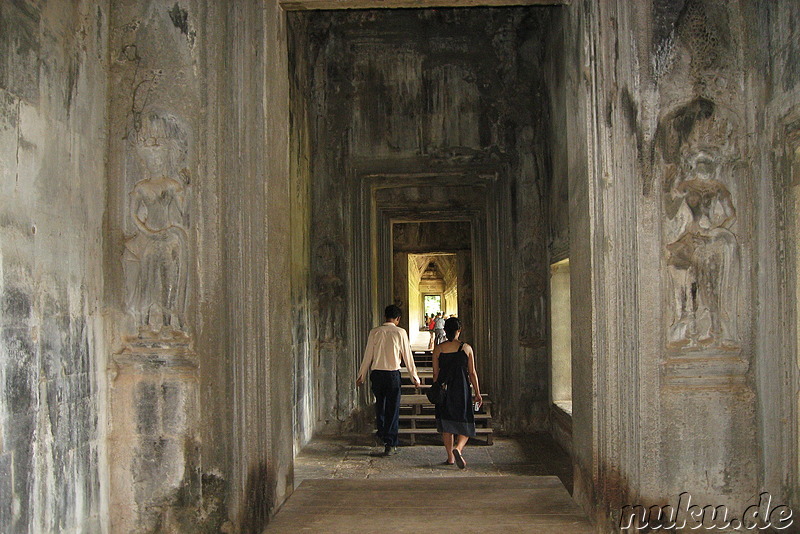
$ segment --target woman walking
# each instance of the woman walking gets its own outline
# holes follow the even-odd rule
[[[455,463],[461,470],[467,466],[463,456],[463,450],[469,438],[476,436],[473,409],[473,401],[479,407],[482,403],[477,374],[475,368],[474,353],[471,346],[458,340],[462,326],[458,318],[452,317],[445,321],[444,328],[447,341],[436,346],[433,353],[433,365],[434,381],[440,381],[446,389],[445,401],[436,405],[436,414],[437,430],[441,433],[447,454],[446,464],[451,465]],[[474,396],[470,396],[470,384],[472,385]]]

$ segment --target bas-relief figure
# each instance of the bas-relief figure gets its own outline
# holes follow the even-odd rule
[[[129,195],[129,210],[135,233],[126,238],[124,256],[128,310],[135,318],[140,334],[163,335],[184,331],[184,318],[188,272],[188,248],[187,229],[188,225],[185,159],[187,151],[187,135],[173,115],[151,113],[143,116],[130,138],[143,178],[136,183]]]
[[[547,280],[537,269],[537,259],[545,256],[539,245],[528,243],[522,247],[520,258],[521,270],[518,288],[519,300],[518,310],[519,340],[521,346],[530,347],[538,347],[546,343],[546,316]]]
[[[519,327],[520,345],[528,347],[540,346],[545,341],[545,332],[544,328],[546,288],[544,278],[535,272],[526,272],[521,275],[519,286]]]
[[[316,304],[317,308],[316,319],[316,326],[317,340],[321,342],[336,342],[344,338],[344,311],[346,296],[345,284],[339,275],[342,262],[340,254],[335,243],[327,241],[320,244],[316,251],[317,269],[315,280]]]
[[[696,117],[677,148],[678,162],[667,166],[665,205],[667,220],[666,262],[670,277],[673,318],[668,330],[668,347],[695,350],[707,348],[736,349],[739,345],[738,329],[736,324],[740,266],[740,247],[733,229],[737,215],[733,197],[729,188],[734,154],[732,125],[716,115],[707,112]]]

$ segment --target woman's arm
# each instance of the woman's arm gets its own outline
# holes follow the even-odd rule
[[[736,210],[733,204],[730,192],[728,190],[724,185],[720,184],[719,200],[722,205],[723,211],[725,215],[725,219],[718,225],[729,230],[736,220]]]
[[[468,369],[469,379],[473,389],[473,401],[482,405],[482,400],[477,373],[476,373],[474,353],[471,346],[467,344],[464,345],[464,350],[468,357]]]

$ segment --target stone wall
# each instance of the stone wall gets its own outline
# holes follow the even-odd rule
[[[574,4],[559,13],[560,17],[554,25],[561,30],[563,57],[559,54],[553,56],[555,63],[562,62],[575,67],[555,71],[549,81],[552,87],[562,86],[564,107],[554,113],[554,124],[564,124],[566,141],[554,145],[555,160],[565,157],[568,182],[568,202],[571,313],[572,317],[572,452],[574,475],[573,497],[590,515],[594,516],[599,496],[595,494],[595,436],[597,431],[593,387],[597,365],[593,360],[598,332],[595,321],[599,314],[595,292],[592,251],[596,239],[592,231],[595,214],[592,200],[595,194],[595,170],[591,164],[595,137],[591,127],[593,116],[593,100],[590,69],[593,51],[589,44],[592,34],[591,11],[584,8],[584,4]]]
[[[289,307],[289,110],[284,15],[273,1],[226,3],[195,1],[112,2],[110,55],[111,75],[106,267],[109,328],[111,395],[112,531],[257,531],[267,523],[271,511],[292,488],[292,372],[291,329],[280,319]]]
[[[291,128],[290,136],[291,200],[292,277],[291,281],[292,301],[291,316],[284,318],[286,327],[291,329],[296,364],[293,383],[295,398],[295,450],[297,451],[311,439],[316,419],[316,399],[313,394],[314,366],[310,336],[311,328],[311,307],[309,298],[311,213],[310,208],[311,160],[312,156],[309,111],[310,103],[306,96],[309,90],[308,68],[289,68]],[[288,36],[290,42],[288,49],[290,65],[307,65],[309,48],[303,45],[306,30],[305,19],[295,19]]]
[[[678,494],[689,491],[695,503],[726,505],[736,517],[765,490],[784,503],[796,498],[791,490],[797,479],[796,390],[796,298],[792,259],[795,246],[791,178],[793,109],[798,102],[788,25],[797,12],[788,4],[688,0],[684,2],[622,2],[576,3],[565,9],[563,23],[568,60],[581,67],[575,72],[566,71],[563,79],[568,97],[567,117],[570,187],[570,264],[572,272],[573,349],[573,443],[576,497],[596,519],[600,528],[617,526],[620,507],[626,504],[677,504]]]
[[[200,506],[203,490],[201,377],[207,355],[220,353],[220,345],[199,334],[200,303],[213,297],[220,287],[206,284],[204,255],[219,254],[217,242],[204,231],[205,221],[214,219],[216,210],[201,193],[214,183],[204,151],[206,123],[198,112],[207,99],[199,84],[203,71],[199,71],[210,41],[203,4],[159,2],[135,3],[112,2],[109,52],[110,70],[107,223],[108,234],[106,272],[109,319],[110,375],[111,529],[118,532],[176,530],[181,523],[204,520],[192,515]],[[220,333],[204,331],[213,340]],[[218,309],[209,310],[218,318]]]
[[[750,113],[755,132],[753,142],[753,172],[758,178],[756,188],[760,212],[756,227],[760,274],[756,294],[760,304],[756,340],[755,384],[757,392],[758,440],[761,456],[760,488],[771,492],[776,502],[792,504],[796,518],[800,505],[800,373],[798,355],[798,340],[800,304],[798,289],[798,240],[800,236],[800,188],[800,57],[798,29],[800,13],[792,1],[744,5],[743,16],[753,22],[747,25],[747,40],[753,44],[746,56],[751,67],[744,77],[755,108]]]
[[[108,19],[108,1],[4,2],[0,3],[0,238],[0,321],[2,337],[0,347],[0,532],[108,531],[107,491],[105,346],[102,307],[104,292],[102,223],[104,210]]]
[[[227,30],[222,47],[227,53],[221,64],[226,76],[222,81],[225,92],[216,120],[222,134],[217,137],[217,154],[223,154],[220,172],[222,185],[224,266],[227,342],[226,347],[227,387],[232,398],[226,407],[234,421],[232,439],[227,450],[232,482],[230,516],[242,532],[259,532],[274,510],[293,490],[293,373],[296,365],[292,351],[292,330],[286,326],[285,315],[291,309],[290,274],[292,246],[290,240],[289,90],[285,15],[276,2],[252,1],[230,3],[227,7]]]
[[[391,299],[391,259],[382,257],[392,246],[383,228],[383,216],[427,221],[479,217],[484,226],[475,231],[489,241],[481,265],[474,265],[476,281],[475,308],[514,310],[509,317],[475,317],[475,336],[505,340],[504,346],[484,346],[475,338],[489,391],[497,391],[497,421],[511,431],[543,428],[547,416],[546,233],[544,201],[550,165],[548,96],[542,81],[542,36],[550,18],[546,9],[465,10],[371,11],[290,14],[290,27],[301,37],[292,46],[303,48],[307,85],[300,97],[308,99],[311,137],[311,283],[312,316],[320,319],[310,333],[316,376],[317,422],[337,428],[346,425],[355,407],[369,400],[363,390],[358,403],[352,382],[368,330],[379,322],[385,299]],[[492,188],[493,194],[479,197],[483,204],[473,213],[458,213],[458,206],[472,195],[457,176],[483,176],[481,188]],[[381,195],[394,195],[410,199],[404,207],[381,207]]]

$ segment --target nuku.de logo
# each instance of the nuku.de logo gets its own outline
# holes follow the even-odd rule
[[[653,529],[690,529],[760,531],[770,527],[775,530],[783,530],[793,526],[793,510],[785,504],[773,504],[771,494],[764,492],[759,495],[759,502],[746,508],[741,518],[731,516],[725,505],[710,505],[700,506],[692,503],[692,497],[687,491],[679,495],[677,506],[667,505],[655,505],[647,508],[642,505],[627,505],[621,508],[620,525],[621,530],[634,529],[638,530]]]

